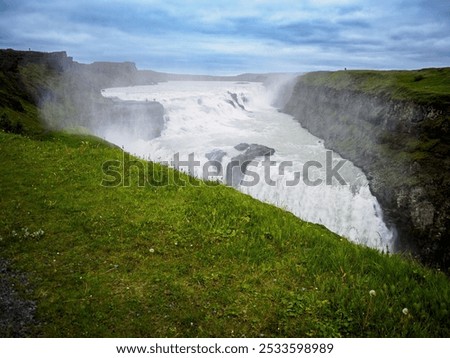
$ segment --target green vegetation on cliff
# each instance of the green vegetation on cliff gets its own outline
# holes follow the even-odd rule
[[[0,129],[10,132],[19,133],[30,135],[36,135],[43,132],[44,128],[43,124],[38,120],[38,111],[33,98],[26,86],[22,81],[22,76],[17,72],[0,71]]]
[[[37,302],[36,317],[27,331],[30,336],[59,337],[322,337],[449,337],[450,283],[446,276],[399,255],[387,255],[349,242],[319,225],[303,222],[291,214],[224,186],[199,181],[162,166],[131,158],[130,186],[101,186],[104,175],[101,165],[110,160],[120,161],[119,169],[124,171],[124,152],[94,137],[43,131],[39,124],[37,108],[21,94],[15,98],[24,106],[24,111],[14,111],[16,123],[35,123],[36,133],[26,132],[21,135],[9,130],[0,131],[0,150],[2,161],[0,176],[0,260],[6,260],[12,270],[25,274],[29,283],[25,288],[22,281],[4,271],[0,271],[0,281],[9,281],[22,298]],[[9,309],[0,309],[0,336],[15,336],[14,317],[6,317]],[[11,113],[10,104],[1,104],[0,113]],[[143,173],[147,182],[142,186],[137,185]],[[157,185],[165,177],[169,185]],[[145,174],[143,168],[154,169]]]
[[[450,105],[450,67],[446,68],[434,68],[411,71],[383,71],[359,70],[328,72],[315,72],[304,75],[301,80],[308,85],[323,86],[339,89],[359,91],[375,95],[387,96],[394,99],[411,101],[420,104],[439,106],[446,106]]]

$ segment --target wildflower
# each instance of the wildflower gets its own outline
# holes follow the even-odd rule
[[[370,290],[369,293],[370,296],[372,297],[376,296],[376,291],[374,290]]]
[[[409,310],[406,308],[405,307],[402,311],[402,312],[404,315],[408,315],[409,314]]]
[[[154,253],[155,250],[152,248],[149,249],[150,253]]]

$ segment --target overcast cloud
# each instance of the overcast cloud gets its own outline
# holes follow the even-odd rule
[[[140,69],[190,73],[235,74],[245,72],[296,72],[348,68],[401,69],[450,66],[450,1],[394,0],[360,0],[256,1],[132,0],[127,1],[111,0],[70,1],[56,0],[0,0],[0,47],[44,51],[65,51],[77,61],[87,63],[95,61],[134,61]]]

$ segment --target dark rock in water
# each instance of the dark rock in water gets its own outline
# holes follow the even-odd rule
[[[236,106],[234,102],[230,100],[225,100],[225,102],[231,105],[235,108],[236,108]]]
[[[226,178],[226,183],[236,188],[240,184],[246,172],[246,170],[251,161],[258,157],[269,157],[275,153],[275,149],[262,145],[257,144],[253,144],[249,145],[245,143],[242,143],[234,147],[239,150],[237,147],[242,148],[247,145],[245,152],[242,153],[232,158],[230,163],[227,167]]]
[[[250,145],[246,143],[241,143],[233,147],[237,150],[242,151],[247,149]]]
[[[236,108],[236,105],[240,107],[241,109],[245,110],[245,108],[240,102],[239,104],[239,99],[236,93],[233,93],[228,91],[228,95],[229,93],[233,101],[227,100],[226,102],[231,104],[232,105]]]
[[[223,158],[227,153],[224,151],[220,149],[215,149],[210,152],[205,154],[205,156],[208,160],[212,161],[216,161],[221,162]]]
[[[217,176],[222,176],[223,174],[223,167],[222,162],[221,164],[223,158],[227,153],[224,151],[220,149],[215,149],[210,152],[205,154],[205,156],[209,161],[207,171],[208,169],[208,173],[207,176],[212,175]],[[205,176],[205,171],[204,174]]]
[[[274,154],[275,153],[275,149],[263,145],[255,144],[251,144],[246,150],[245,152],[238,156],[238,157],[242,156],[247,160],[251,160],[257,157],[262,156],[269,156]]]

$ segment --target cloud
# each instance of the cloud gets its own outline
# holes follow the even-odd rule
[[[96,60],[135,61],[138,67],[169,71],[224,73],[278,71],[304,71],[313,69],[360,68],[412,68],[449,65],[450,3],[442,1],[361,0],[279,1],[242,1],[170,0],[162,1],[132,0],[128,1],[110,0],[80,0],[75,2],[43,0],[37,2],[29,0],[1,0],[0,5],[0,46],[49,51],[65,50],[78,61],[89,62]]]

